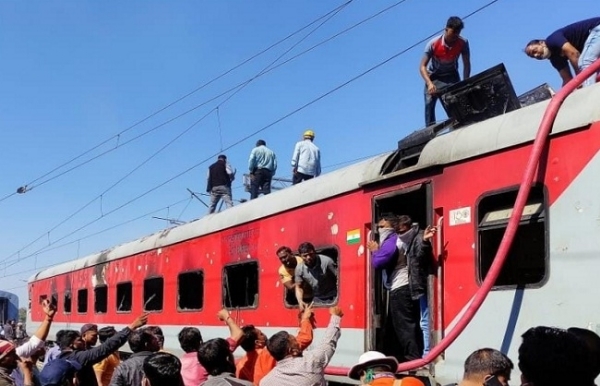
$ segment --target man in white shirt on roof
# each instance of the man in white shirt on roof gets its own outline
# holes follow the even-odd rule
[[[296,143],[292,159],[293,175],[293,184],[299,183],[305,180],[308,180],[321,175],[320,150],[313,142],[315,135],[314,131],[310,130],[306,130],[303,135],[303,141],[298,142]]]

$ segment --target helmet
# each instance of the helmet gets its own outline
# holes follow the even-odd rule
[[[313,138],[315,137],[315,134],[313,130],[306,130],[303,135],[304,137],[308,137]]]

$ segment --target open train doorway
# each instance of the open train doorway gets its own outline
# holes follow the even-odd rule
[[[378,241],[378,236],[376,232],[376,225],[382,215],[390,214],[401,215],[407,215],[411,218],[413,223],[417,223],[422,230],[433,221],[431,183],[422,183],[417,185],[373,197],[372,208],[373,239]],[[371,287],[373,289],[370,297],[371,307],[371,325],[368,349],[383,352],[390,356],[396,354],[398,345],[392,322],[390,311],[389,292],[383,287],[381,272],[370,267]],[[431,337],[431,317],[429,317],[429,331],[424,332]]]

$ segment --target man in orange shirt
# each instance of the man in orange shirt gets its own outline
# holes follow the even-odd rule
[[[236,378],[252,381],[254,385],[258,385],[261,379],[276,366],[276,361],[265,347],[266,347],[267,338],[263,332],[251,325],[241,328],[244,332],[244,337],[241,344],[242,348],[247,352],[245,356],[240,359],[236,365]],[[312,343],[313,335],[312,308],[311,306],[305,308],[301,315],[300,330],[296,338],[301,351],[305,349]]]

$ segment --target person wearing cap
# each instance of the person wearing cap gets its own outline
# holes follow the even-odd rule
[[[418,379],[413,377],[405,377],[401,379],[396,378],[395,373],[398,366],[398,362],[395,357],[386,356],[382,353],[375,351],[368,351],[361,355],[357,364],[352,367],[348,373],[348,377],[355,380],[360,380],[362,385],[381,386],[424,386],[424,383]]]
[[[88,384],[82,382],[78,382],[77,376],[77,372],[81,370],[82,368],[81,364],[74,360],[68,360],[60,358],[49,363],[40,373],[40,381],[42,386],[70,386],[79,385],[83,386]]]
[[[303,135],[303,140],[296,143],[292,157],[293,177],[293,184],[297,184],[305,180],[308,180],[317,177],[321,174],[321,170],[320,149],[313,143],[315,136],[314,130],[306,130]]]
[[[231,208],[233,206],[231,186],[234,179],[236,170],[227,161],[227,157],[224,155],[219,155],[217,161],[209,167],[207,178],[207,191],[210,195],[211,199],[209,209],[209,214],[214,213],[216,209],[217,205],[222,197],[227,208]]]
[[[248,164],[249,170],[251,176],[250,199],[254,199],[258,197],[259,191],[265,195],[270,194],[271,192],[271,184],[272,178],[275,174],[277,167],[277,161],[275,153],[271,149],[267,148],[265,140],[257,140],[256,147],[251,150]]]
[[[131,324],[120,331],[101,345],[85,350],[85,344],[79,332],[74,330],[69,330],[65,332],[60,342],[61,352],[59,358],[49,363],[46,367],[50,366],[55,361],[61,359],[76,361],[80,364],[82,368],[78,373],[78,378],[82,386],[98,386],[97,379],[93,367],[93,365],[101,361],[118,349],[126,342],[131,332],[147,323],[148,314],[142,314],[134,320]]]
[[[86,349],[90,349],[96,345],[98,340],[98,326],[92,323],[83,325],[80,331],[81,337],[85,343]]]

